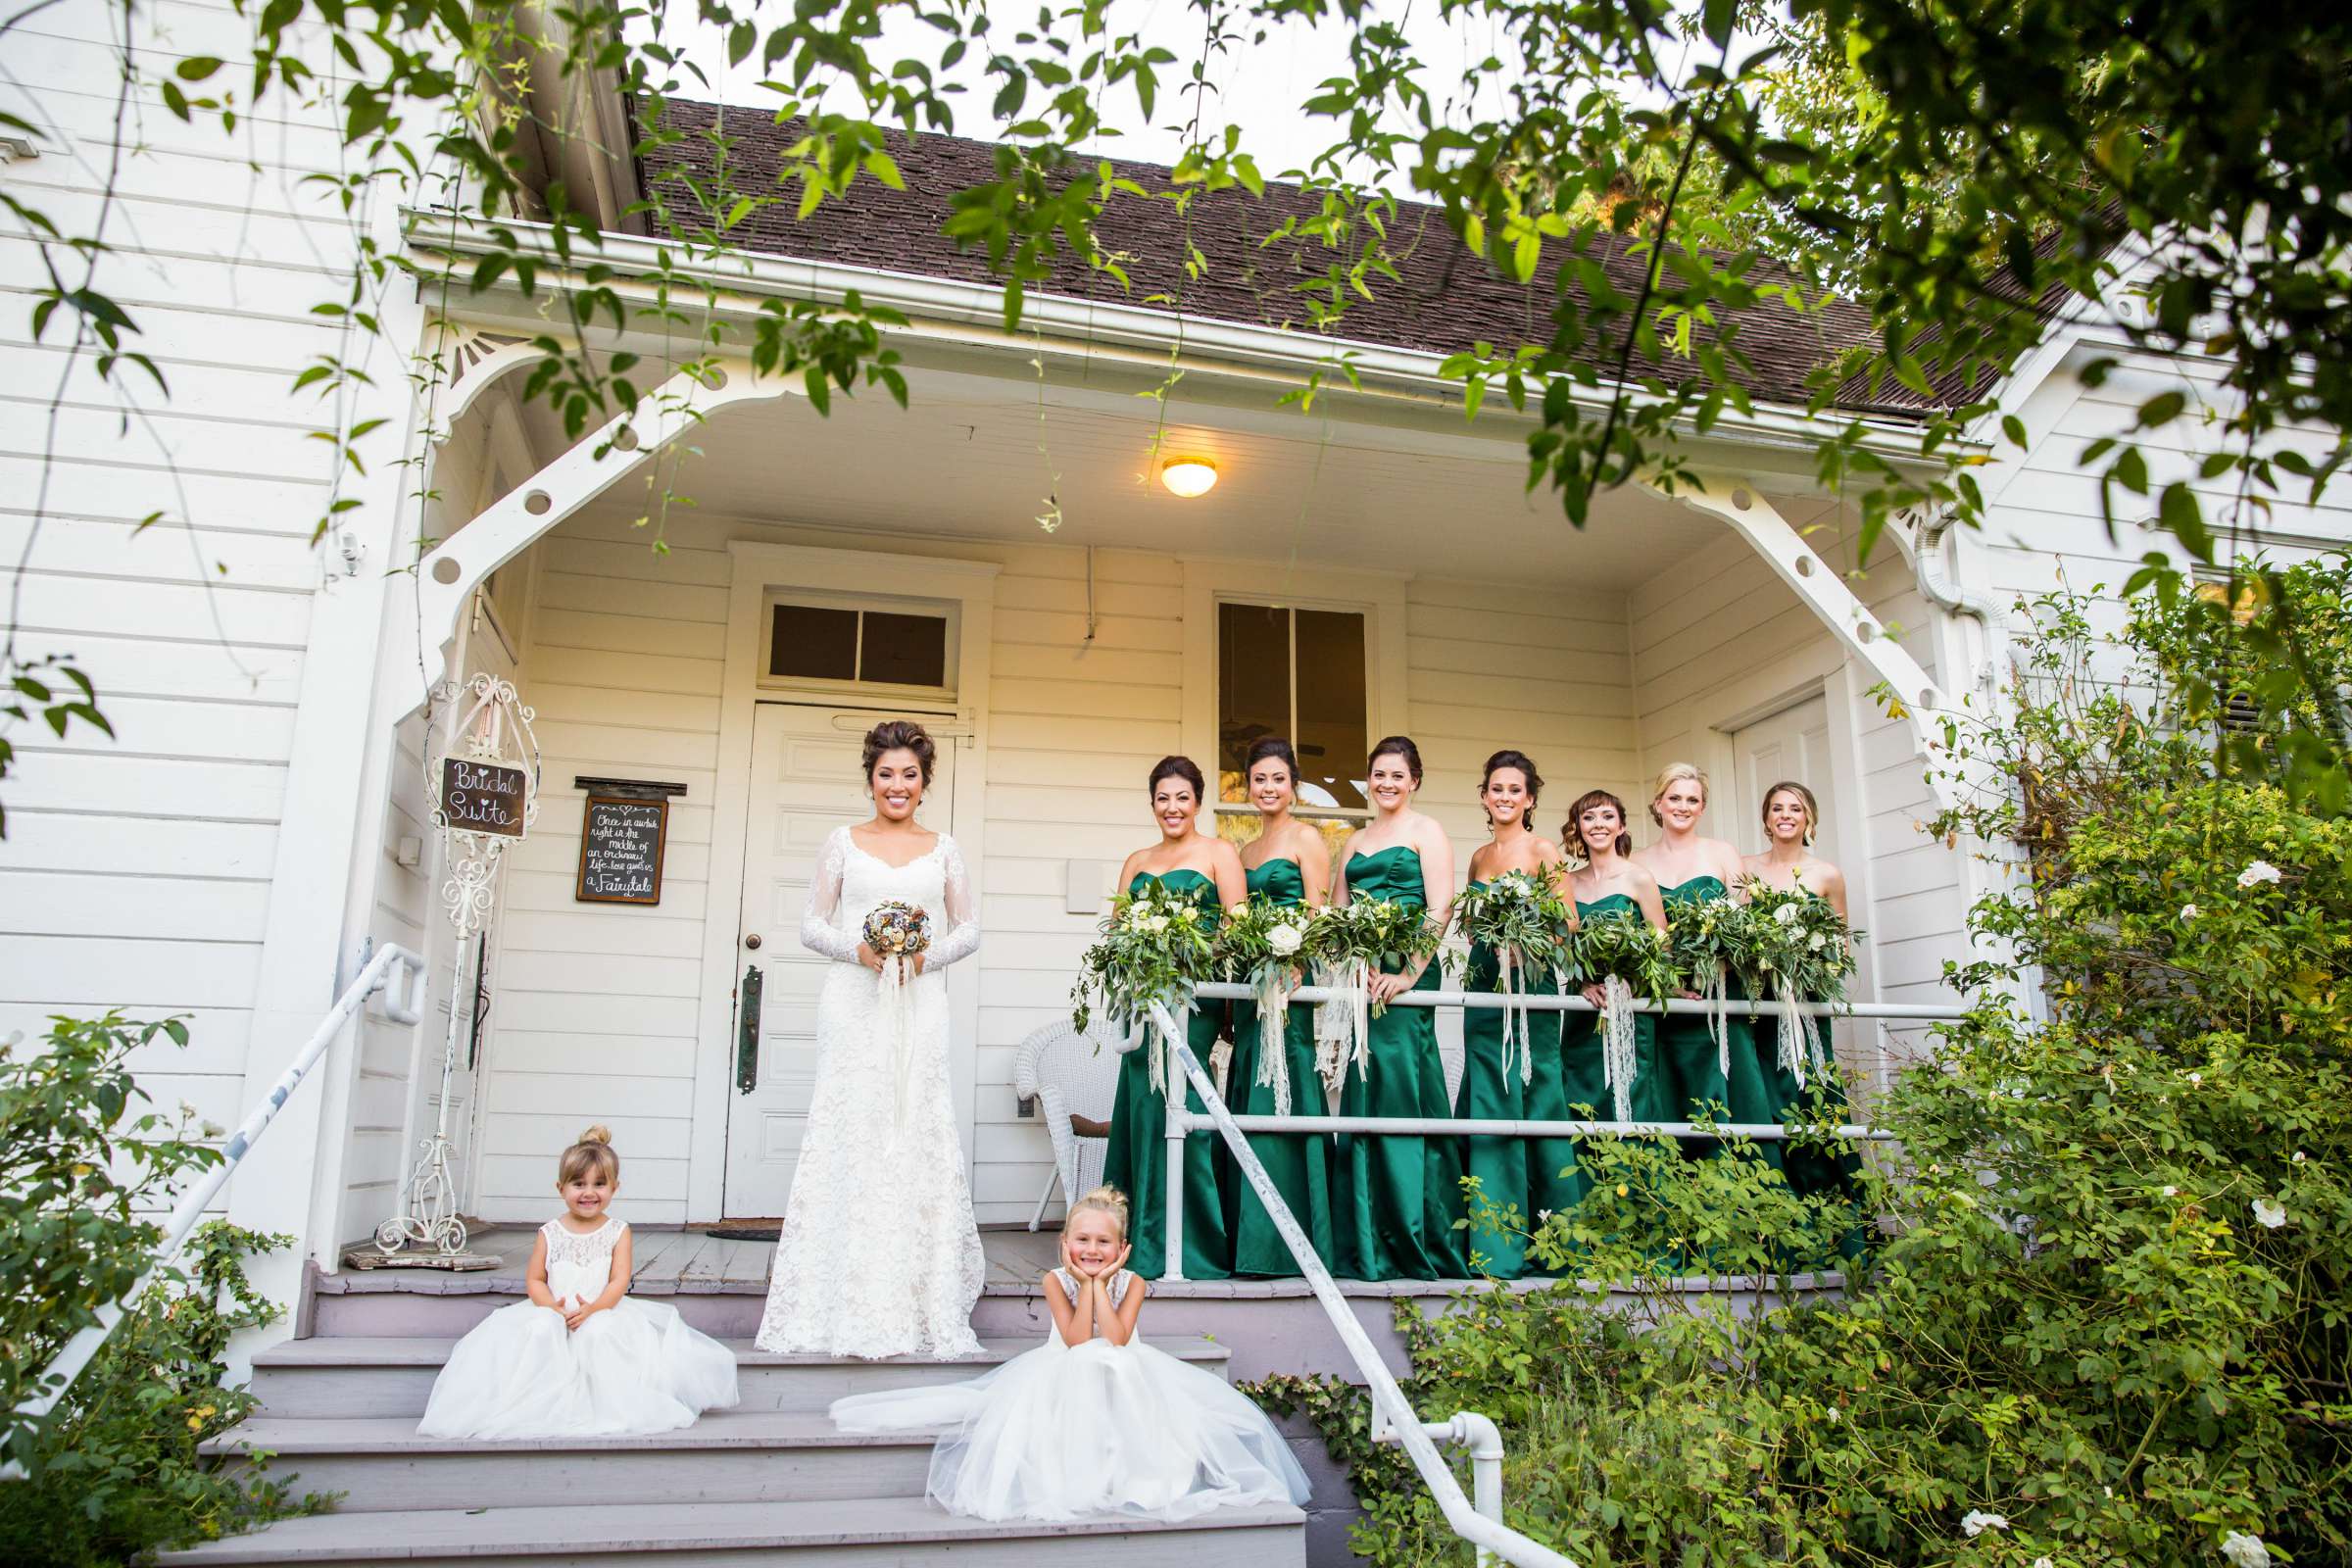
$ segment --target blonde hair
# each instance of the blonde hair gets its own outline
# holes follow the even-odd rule
[[[611,1132],[605,1125],[597,1124],[589,1127],[560,1155],[558,1187],[565,1186],[593,1172],[602,1175],[609,1185],[617,1186],[620,1167],[618,1156],[611,1146]]]
[[[1809,849],[1815,842],[1819,827],[1819,808],[1814,794],[1805,784],[1792,780],[1783,780],[1773,784],[1764,792],[1760,817],[1769,838],[1772,806],[1775,798],[1785,792],[1794,794],[1803,805],[1805,813],[1805,829],[1801,843]]]
[[[1675,761],[1665,765],[1656,776],[1649,800],[1648,813],[1654,824],[1662,827],[1663,819],[1656,804],[1674,783],[1688,779],[1697,784],[1701,793],[1703,805],[1709,793],[1708,779],[1705,773],[1692,764],[1685,761]]]
[[[1091,1210],[1107,1214],[1116,1225],[1122,1242],[1127,1239],[1129,1223],[1129,1204],[1126,1196],[1113,1186],[1103,1185],[1089,1191],[1070,1204],[1065,1214],[1065,1228],[1080,1214]]]

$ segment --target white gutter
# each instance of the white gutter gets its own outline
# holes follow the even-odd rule
[[[680,261],[678,243],[607,233],[594,259],[623,271],[661,270],[722,290],[717,309],[722,318],[749,323],[759,316],[757,301],[780,296],[839,306],[851,293],[908,317],[913,336],[946,337],[964,346],[1029,356],[1038,351],[1037,333],[1095,358],[1120,358],[1155,374],[1164,372],[1173,350],[1200,372],[1228,368],[1297,386],[1315,368],[1346,361],[1362,390],[1460,408],[1462,382],[1438,373],[1446,356],[1334,336],[1314,335],[1125,304],[1032,293],[1024,301],[1021,333],[1004,332],[1002,286],[749,251],[730,251],[725,262]],[[1915,424],[1847,413],[1815,417],[1797,406],[1757,400],[1752,416],[1726,409],[1709,431],[1741,444],[1809,456],[1827,430],[1857,423],[1867,431],[1860,446],[1890,462],[1938,470],[1944,462],[1920,458]],[[472,218],[410,208],[406,232],[410,251],[473,259],[511,251],[495,234],[511,234],[552,276],[571,271],[548,241],[550,225],[512,220],[493,224]],[[1611,402],[1605,389],[1577,386],[1572,395],[1582,409],[1599,415]],[[617,278],[605,286],[650,296],[650,290]],[[961,328],[950,334],[922,330],[925,322]],[[1357,389],[1345,381],[1328,389],[1336,397]],[[1656,401],[1629,388],[1636,405]],[[1506,408],[1494,408],[1508,419],[1528,422]],[[503,279],[495,291],[514,292]]]

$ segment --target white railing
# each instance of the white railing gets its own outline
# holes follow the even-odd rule
[[[1192,1112],[1176,1083],[1169,1084],[1165,1137],[1165,1279],[1181,1280],[1185,1142],[1195,1131],[1218,1133],[1273,1223],[1363,1380],[1373,1404],[1373,1438],[1401,1444],[1453,1532],[1474,1545],[1482,1568],[1497,1557],[1517,1568],[1577,1568],[1571,1560],[1502,1523],[1502,1440],[1492,1419],[1473,1411],[1456,1412],[1450,1421],[1424,1423],[1412,1408],[1248,1141],[1247,1133],[1325,1133],[1568,1138],[1657,1133],[1675,1136],[1736,1135],[1757,1141],[1785,1140],[1792,1129],[1783,1124],[1510,1120],[1506,1119],[1233,1115],[1190,1048],[1184,1022],[1165,1004],[1152,1006],[1150,1024],[1163,1032],[1175,1060],[1206,1108]],[[1389,1005],[1504,1007],[1552,1012],[1596,1011],[1582,996],[1418,991],[1399,994]],[[1967,1016],[1967,1007],[1874,1004],[1800,1004],[1806,1014],[1909,1022],[1946,1021]],[[1784,1009],[1778,1002],[1732,1000],[1721,1003],[1674,999],[1662,1004],[1641,1002],[1635,1010],[1654,1013],[1776,1015]],[[1469,1448],[1475,1499],[1467,1498],[1435,1445],[1440,1442]],[[1256,995],[1250,986],[1209,982],[1196,989],[1200,1001],[1250,1001]],[[1851,1140],[1884,1140],[1891,1135],[1866,1126],[1848,1124],[1813,1130]],[[1336,1000],[1324,987],[1303,987],[1289,998],[1304,1004]]]
[[[18,1416],[34,1419],[47,1415],[89,1363],[126,1312],[160,1273],[176,1258],[210,1203],[354,1014],[379,990],[387,993],[384,1014],[395,1023],[416,1024],[421,1020],[425,1002],[425,961],[407,948],[389,945],[375,949],[359,975],[347,986],[271,1089],[257,1102],[220,1150],[221,1157],[182,1194],[166,1221],[153,1264],[125,1295],[100,1308],[97,1318],[67,1343],[35,1385],[35,1394],[17,1408]],[[407,969],[405,994],[396,990],[395,970]]]

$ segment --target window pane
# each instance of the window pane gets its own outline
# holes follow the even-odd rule
[[[945,687],[946,621],[943,617],[868,612],[864,614],[863,655],[858,674],[862,681],[929,687]]]
[[[1367,721],[1364,617],[1358,613],[1301,610],[1297,612],[1297,728],[1292,738],[1301,763],[1301,805],[1327,804],[1359,809],[1369,804],[1360,784],[1370,746]],[[1328,802],[1313,799],[1318,792],[1329,796]]]
[[[1218,683],[1218,748],[1219,799],[1237,801],[1245,799],[1245,763],[1250,747],[1259,738],[1289,734],[1289,612],[1264,606],[1227,604],[1219,605]]]
[[[778,603],[773,609],[772,635],[768,665],[769,675],[848,681],[856,677],[857,629],[858,615],[854,611]]]

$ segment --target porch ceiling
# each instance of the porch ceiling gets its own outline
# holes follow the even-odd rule
[[[1126,392],[1050,387],[1042,439],[1036,386],[994,377],[935,375],[918,380],[908,411],[872,390],[820,416],[801,396],[725,408],[648,480],[622,482],[592,506],[601,514],[642,515],[662,490],[690,499],[700,514],[860,531],[1027,543],[1049,542],[1038,520],[1053,484],[1064,520],[1051,543],[1114,547],[1611,591],[1633,588],[1724,535],[1723,524],[1630,486],[1602,500],[1587,529],[1572,528],[1547,489],[1527,494],[1520,431],[1489,419],[1466,431],[1457,412],[1430,421],[1445,428],[1392,428],[1308,415],[1171,401],[1162,455],[1209,457],[1220,479],[1208,496],[1180,501],[1157,483],[1151,451],[1154,406]],[[542,455],[564,444],[535,402],[524,416]]]

